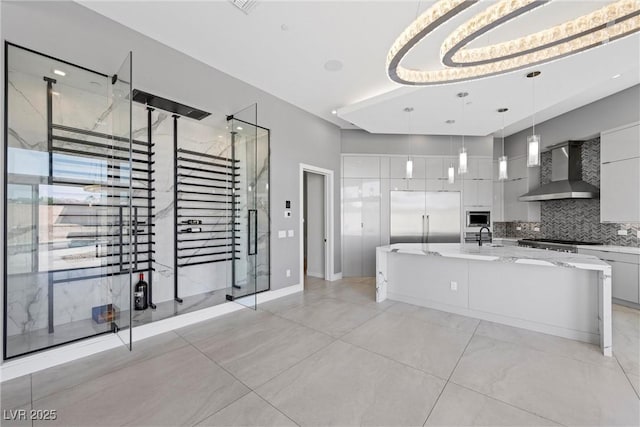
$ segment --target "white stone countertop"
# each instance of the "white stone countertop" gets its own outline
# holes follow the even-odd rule
[[[381,247],[377,249],[385,252],[400,253],[428,256],[436,256],[481,261],[560,267],[586,269],[584,270],[610,271],[610,265],[594,256],[582,254],[569,253],[513,246],[498,246],[485,244],[481,247],[476,244],[461,244],[453,243],[431,244],[409,243],[400,243]]]
[[[586,249],[596,251],[623,253],[631,254],[640,255],[640,247],[615,246],[611,245],[580,245],[576,247],[579,249]]]

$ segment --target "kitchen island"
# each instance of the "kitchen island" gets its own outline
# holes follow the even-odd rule
[[[376,301],[380,302],[387,299],[421,306],[595,344],[599,344],[605,356],[612,356],[611,282],[611,266],[594,256],[509,246],[460,244],[417,244],[396,244],[378,247],[376,253]]]

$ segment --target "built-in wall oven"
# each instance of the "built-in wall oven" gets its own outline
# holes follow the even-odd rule
[[[490,211],[474,211],[468,210],[466,213],[466,227],[469,228],[490,227]]]

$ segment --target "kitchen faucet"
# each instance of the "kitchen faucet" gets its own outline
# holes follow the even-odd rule
[[[489,242],[491,243],[492,241],[491,232],[489,228],[485,226],[483,226],[480,230],[478,236],[478,242],[479,246],[482,246],[482,233],[486,228],[489,238]]]

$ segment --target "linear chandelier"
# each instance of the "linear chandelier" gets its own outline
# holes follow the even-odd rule
[[[441,47],[440,56],[445,68],[438,70],[415,70],[402,67],[401,62],[411,49],[441,25],[480,0],[440,0],[422,14],[401,33],[392,46],[387,56],[387,72],[392,81],[406,85],[435,85],[470,80],[504,73],[547,62],[590,49],[640,31],[640,0],[618,0],[595,11],[559,25],[515,39],[478,48],[468,49],[464,47],[480,36],[512,19],[547,3],[552,0],[501,0],[471,18],[446,37]]]

